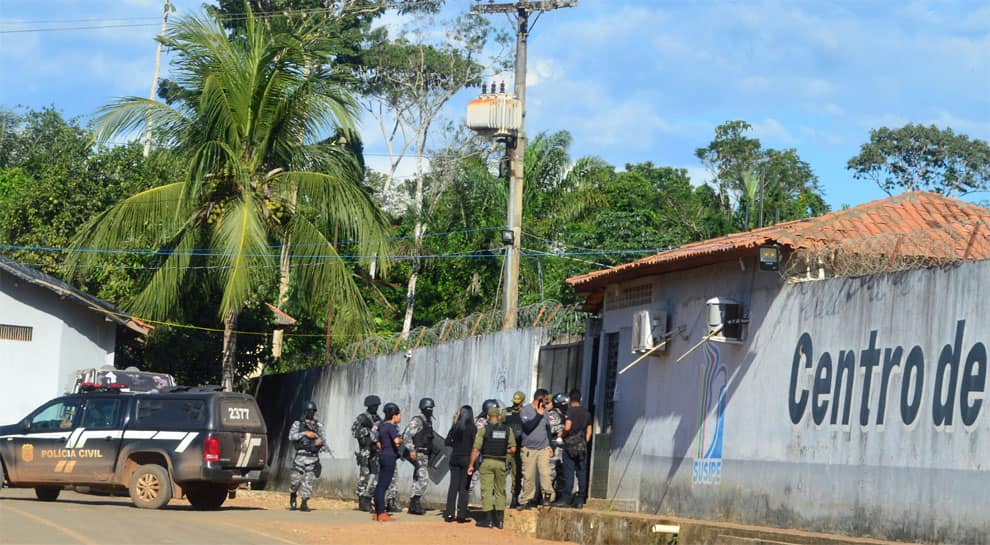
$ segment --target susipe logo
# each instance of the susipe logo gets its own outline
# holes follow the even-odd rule
[[[954,342],[944,345],[936,359],[926,356],[921,346],[877,348],[877,330],[870,331],[868,347],[860,351],[857,371],[857,352],[851,349],[839,351],[837,359],[827,350],[815,355],[812,335],[806,332],[801,335],[795,348],[790,379],[788,402],[790,418],[797,425],[810,414],[815,424],[848,427],[857,407],[859,424],[863,427],[873,425],[882,430],[888,419],[888,412],[899,412],[899,420],[908,427],[924,420],[923,405],[929,402],[931,422],[938,429],[948,431],[959,421],[967,429],[974,427],[980,416],[987,383],[987,350],[982,342],[973,343],[966,351],[962,345],[966,321],[958,320]],[[853,399],[856,381],[862,381],[860,399]],[[898,374],[901,380],[892,380]]]

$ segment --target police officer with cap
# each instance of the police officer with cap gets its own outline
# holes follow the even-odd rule
[[[409,514],[420,515],[426,514],[421,502],[421,497],[425,494],[429,481],[428,469],[434,441],[433,414],[435,404],[432,398],[426,397],[421,399],[418,406],[421,414],[414,416],[402,433],[403,446],[408,454],[408,459],[414,466],[413,480],[409,505],[407,510]]]
[[[290,509],[295,510],[297,506],[297,494],[302,495],[302,501],[299,511],[309,512],[308,500],[311,496],[313,483],[319,475],[321,469],[318,455],[322,451],[327,450],[323,425],[314,417],[317,410],[316,403],[310,400],[305,402],[303,408],[303,418],[293,422],[288,435],[289,440],[295,447],[295,452],[292,469],[290,475]]]
[[[486,412],[487,422],[483,432],[476,435],[475,442],[472,450],[468,473],[472,474],[479,455],[483,457],[479,471],[481,483],[482,513],[479,517],[479,526],[503,529],[506,503],[505,485],[506,481],[506,459],[516,451],[516,440],[512,431],[505,423],[501,422],[501,409],[492,405]]]
[[[522,490],[522,469],[521,452],[517,449],[515,453],[509,458],[509,466],[508,473],[510,474],[512,499],[510,503],[510,507],[514,508],[519,506],[519,496]],[[512,405],[506,409],[505,423],[511,428],[516,438],[521,438],[523,430],[520,412],[525,401],[525,394],[521,391],[516,391],[512,397]]]
[[[359,510],[371,512],[372,508],[372,498],[377,482],[379,470],[379,453],[372,438],[372,431],[375,425],[381,420],[378,411],[381,401],[377,395],[370,395],[365,398],[364,403],[366,410],[357,416],[351,427],[352,435],[357,441],[358,449],[355,453],[359,472],[359,476],[356,493],[359,501]]]

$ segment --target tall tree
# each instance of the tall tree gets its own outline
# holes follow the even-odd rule
[[[464,88],[480,84],[485,71],[482,54],[493,33],[491,26],[484,18],[477,15],[466,15],[449,22],[441,22],[442,34],[438,36],[436,19],[431,17],[417,19],[397,37],[391,39],[386,28],[378,29],[365,56],[364,72],[361,77],[365,96],[370,97],[364,104],[369,113],[377,119],[389,156],[389,169],[384,196],[390,196],[399,164],[411,154],[415,160],[415,180],[410,212],[414,218],[413,255],[420,256],[425,225],[424,216],[424,197],[427,168],[426,157],[432,133],[450,99]],[[416,256],[409,276],[401,337],[407,338],[412,325],[418,276],[422,265],[421,260]]]
[[[935,191],[947,195],[962,195],[990,190],[990,145],[985,141],[956,133],[950,128],[941,129],[933,125],[910,124],[894,129],[883,127],[870,131],[870,141],[861,146],[860,153],[848,161],[847,168],[852,171],[855,178],[873,181],[889,195],[898,190],[909,191],[919,189]]]
[[[737,120],[727,122],[715,128],[715,138],[705,147],[696,149],[696,155],[708,169],[715,182],[721,210],[728,220],[740,229],[759,227],[775,221],[804,218],[828,211],[818,179],[808,164],[801,160],[795,149],[781,150],[763,148],[760,140],[747,134],[753,129],[748,122]]]
[[[301,143],[312,143],[328,131],[351,127],[356,103],[315,56],[321,42],[303,29],[291,33],[272,30],[247,11],[243,31],[230,35],[217,18],[187,17],[179,20],[163,40],[173,53],[173,72],[179,90],[170,105],[135,97],[123,98],[101,109],[97,122],[98,143],[140,129],[149,111],[158,136],[187,162],[184,179],[135,194],[93,218],[75,240],[76,247],[155,248],[161,264],[132,304],[133,311],[154,317],[167,317],[181,310],[183,290],[192,284],[218,292],[224,331],[222,362],[224,388],[233,388],[238,315],[261,286],[270,285],[277,272],[277,244],[291,236],[292,272],[302,305],[320,309],[331,297],[340,311],[336,319],[359,331],[365,306],[349,269],[326,233],[336,231],[341,237],[363,241],[355,245],[361,255],[387,255],[384,220],[359,181],[357,169],[344,158],[316,153]],[[74,269],[98,259],[95,253],[77,253],[69,266]],[[298,207],[288,205],[293,194],[298,197]]]
[[[715,137],[706,147],[697,149],[695,154],[712,175],[717,187],[723,212],[727,216],[731,216],[740,194],[744,192],[743,178],[746,173],[752,171],[761,154],[761,145],[759,140],[747,135],[753,128],[748,122],[739,120],[725,122],[715,128]]]

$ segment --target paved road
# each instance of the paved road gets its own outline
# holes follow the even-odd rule
[[[301,545],[313,543],[405,545],[456,543],[504,545],[549,543],[510,532],[477,528],[472,525],[444,524],[437,515],[422,517],[400,515],[397,521],[385,524],[373,522],[370,515],[353,510],[351,504],[314,499],[315,512],[309,513],[290,512],[283,507],[284,495],[257,493],[231,500],[220,511],[194,511],[185,500],[174,500],[162,510],[146,510],[133,507],[128,498],[87,495],[66,491],[54,502],[37,502],[32,489],[2,489],[0,493],[0,544],[25,544],[38,545],[61,544],[81,545],[168,544],[250,545],[273,544]]]

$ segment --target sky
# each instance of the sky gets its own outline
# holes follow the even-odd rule
[[[709,143],[718,124],[735,118],[748,121],[765,147],[796,149],[818,175],[830,206],[854,205],[886,196],[873,182],[855,180],[844,165],[869,138],[870,128],[918,123],[933,124],[990,141],[990,2],[974,0],[940,2],[861,0],[726,1],[722,0],[580,0],[578,7],[546,12],[534,26],[530,37],[527,97],[527,133],[565,129],[573,133],[572,158],[594,154],[621,168],[627,163],[648,162],[687,169],[696,184],[709,178],[693,151]],[[54,106],[66,115],[88,118],[98,107],[121,95],[148,96],[154,64],[155,41],[160,26],[161,0],[0,0],[0,108]],[[470,88],[453,99],[446,117],[462,120],[466,102],[479,92]],[[364,120],[367,152],[384,154],[384,147],[370,118]],[[203,0],[175,0],[177,17],[199,9]],[[472,0],[447,0],[446,13],[466,12]],[[384,164],[384,158],[373,154],[370,164]],[[506,18],[493,19],[508,30]]]

